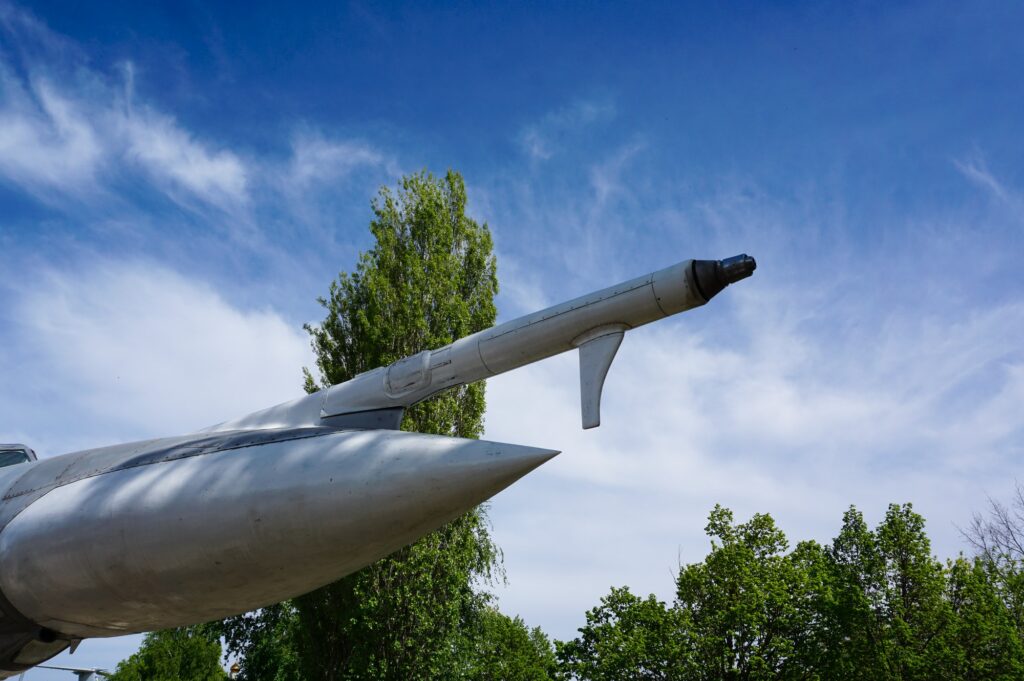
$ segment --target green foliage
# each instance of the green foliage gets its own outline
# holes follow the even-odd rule
[[[217,635],[224,639],[227,649],[241,660],[241,671],[238,676],[239,681],[304,681],[298,658],[296,639],[298,632],[298,616],[292,603],[281,603],[250,613],[226,619],[212,626]]]
[[[830,671],[838,678],[891,679],[935,678],[943,632],[953,615],[944,594],[946,577],[943,565],[932,557],[922,518],[908,505],[890,505],[883,521],[873,533],[867,528],[860,513],[852,508],[845,513],[842,530],[829,551],[832,568],[835,605],[831,612],[834,630],[831,640],[837,653]]]
[[[483,607],[487,598],[474,590],[474,579],[489,575],[496,555],[488,535],[483,530],[481,510],[452,523],[367,568],[336,583],[294,600],[299,620],[298,652],[306,678],[342,679],[373,678],[446,678],[458,667],[458,644],[476,611]]]
[[[466,665],[467,641],[486,608],[488,596],[477,588],[500,571],[500,553],[490,537],[485,511],[480,507],[369,567],[287,604],[225,622],[228,649],[243,656],[243,678],[256,680],[419,679],[455,678]],[[307,326],[322,381],[318,387],[310,371],[304,370],[306,389],[312,392],[426,349],[437,348],[495,324],[496,312],[493,300],[498,288],[490,232],[466,215],[466,191],[461,175],[450,171],[441,179],[424,172],[402,178],[397,194],[384,187],[372,204],[374,247],[361,256],[354,273],[341,273],[321,302],[327,313],[320,326]],[[483,382],[449,390],[407,410],[402,425],[404,430],[472,438],[479,437],[483,429],[485,395]],[[483,632],[494,633],[493,621]]]
[[[319,300],[328,313],[320,327],[307,326],[325,387],[429,348],[437,348],[495,324],[496,311],[493,300],[498,288],[490,232],[465,215],[466,195],[462,176],[450,171],[442,180],[423,172],[403,178],[397,195],[385,188],[373,203],[374,219],[369,226],[377,244],[361,257],[355,273],[342,273],[331,286],[329,298]],[[473,588],[478,580],[490,579],[500,556],[490,537],[483,509],[477,509],[392,555],[339,582],[297,599],[299,657],[307,679],[385,679],[442,678],[455,669],[460,631],[487,600]],[[451,390],[406,410],[403,430],[476,438],[482,433],[485,402],[483,382]]]
[[[510,618],[490,606],[478,610],[464,642],[462,671],[458,678],[468,681],[490,681],[498,678],[507,681],[546,681],[555,677],[556,663],[553,647],[547,636],[538,628],[529,629],[520,617]]]
[[[613,588],[610,594],[602,599],[601,604],[587,613],[585,626],[580,629],[582,636],[571,641],[555,643],[561,672],[569,677],[597,681],[614,681],[625,679],[671,680],[693,678],[695,667],[684,616],[680,610],[668,607],[652,595],[645,599],[635,596],[626,588]]]
[[[220,665],[221,648],[220,642],[203,628],[199,627],[190,629],[173,629],[147,634],[139,650],[134,654],[119,664],[111,678],[115,681],[219,681],[229,678]]]
[[[1009,609],[1018,633],[1024,637],[1024,486],[1017,482],[1013,497],[1008,504],[989,498],[989,507],[986,514],[976,513],[963,535],[974,548],[994,582],[1001,598]]]
[[[489,230],[465,215],[466,196],[463,178],[451,170],[443,180],[424,172],[404,177],[397,195],[384,187],[372,204],[375,217],[369,226],[377,244],[361,256],[355,273],[342,273],[330,287],[329,297],[318,300],[328,313],[320,326],[307,326],[324,387],[347,381],[356,375],[427,349],[438,348],[495,324],[496,310],[493,300],[497,292],[496,264]],[[402,429],[463,437],[479,437],[483,428],[484,382],[456,388],[407,410]],[[314,381],[307,370],[306,389],[315,389]]]
[[[677,599],[670,608],[651,597],[643,601],[623,589],[616,589],[587,615],[587,623],[575,640],[557,644],[560,671],[569,678],[601,680],[624,678],[675,679],[835,679],[839,680],[1012,679],[1024,677],[1024,649],[1013,611],[1005,599],[1006,562],[998,574],[985,559],[958,559],[943,565],[932,556],[922,517],[908,505],[891,505],[876,530],[869,529],[860,512],[851,507],[844,515],[841,531],[828,548],[806,541],[787,554],[787,540],[768,515],[758,515],[737,525],[730,510],[715,506],[706,529],[713,547],[704,561],[682,567],[677,582]]]
[[[1001,598],[996,584],[982,559],[969,561],[961,557],[948,565],[947,598],[953,613],[948,629],[943,634],[944,639],[937,666],[947,678],[977,680],[1024,679],[1024,645],[1018,633],[1012,614]]]
[[[795,654],[799,635],[807,628],[806,611],[799,605],[805,597],[807,581],[790,557],[783,555],[788,543],[770,516],[757,514],[747,523],[734,525],[732,512],[717,505],[710,516],[706,531],[712,538],[712,551],[704,562],[687,566],[681,570],[677,584],[677,605],[685,617],[694,647],[700,678],[774,678],[793,675],[791,668],[799,662]]]

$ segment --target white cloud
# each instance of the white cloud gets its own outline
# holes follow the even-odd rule
[[[292,153],[286,178],[292,188],[297,191],[307,190],[311,186],[335,183],[346,178],[360,168],[384,168],[390,176],[400,176],[401,171],[396,161],[372,145],[363,141],[330,139],[320,134],[303,132],[296,135],[292,144]]]
[[[628,183],[624,181],[622,177],[630,162],[646,146],[641,142],[632,142],[618,149],[608,158],[590,167],[590,180],[594,195],[594,203],[593,210],[598,213],[604,209],[610,201],[619,196],[628,195],[635,187],[635,179]]]
[[[584,129],[597,123],[611,119],[615,114],[615,109],[611,102],[579,100],[569,105],[546,114],[541,120],[522,129],[518,137],[519,143],[530,159],[537,161],[548,160],[561,150],[567,139],[575,139]]]
[[[138,165],[150,174],[154,183],[170,196],[177,196],[180,190],[185,190],[186,196],[197,198],[208,204],[230,211],[248,202],[248,170],[239,157],[226,150],[215,151],[208,148],[176,124],[173,119],[150,110],[110,113],[124,139],[107,139],[112,147],[122,149],[123,158],[131,165]]]
[[[239,310],[204,283],[152,263],[99,261],[71,272],[48,271],[16,297],[7,336],[8,381],[0,397],[10,422],[0,426],[20,428],[19,436],[52,446],[75,445],[84,437],[110,437],[112,441],[174,434],[193,430],[301,395],[300,366],[312,364],[308,343],[302,331],[270,310]],[[29,387],[37,397],[36,407],[19,407],[19,394]],[[48,432],[27,432],[18,420],[49,428]],[[34,413],[45,395],[46,414]],[[44,453],[61,453],[43,446]]]
[[[103,163],[104,150],[92,125],[73,103],[64,98],[47,82],[39,80],[30,83],[28,90],[16,79],[5,65],[0,62],[0,174],[15,183],[35,191],[74,188],[78,191],[85,191],[95,186],[97,168]]]
[[[628,334],[606,384],[602,428],[588,432],[580,430],[576,357],[568,355],[490,380],[487,438],[562,449],[564,453],[494,501],[492,514],[499,543],[504,547],[512,586],[502,592],[503,606],[563,637],[572,635],[585,613],[613,583],[671,598],[678,548],[682,562],[700,561],[708,548],[702,532],[707,512],[716,502],[731,506],[741,515],[768,511],[778,518],[791,539],[829,540],[838,529],[842,511],[852,502],[876,519],[890,502],[912,501],[927,519],[937,554],[948,557],[963,548],[954,524],[965,523],[988,490],[995,492],[1021,454],[1020,404],[1024,401],[1024,357],[1018,343],[1024,335],[1024,305],[1013,305],[970,318],[939,339],[928,319],[884,330],[879,354],[856,349],[866,339],[833,337],[767,322],[776,311],[751,305],[738,320],[754,345],[734,351],[719,333],[703,331],[697,318],[668,321]],[[1000,389],[981,393],[964,405],[953,396],[957,387],[992,369]],[[739,289],[721,294],[742,297]]]
[[[170,116],[132,99],[134,71],[129,63],[122,68],[125,80],[123,85],[90,68],[71,45],[26,14],[7,8],[0,22],[0,34],[9,39],[10,50],[0,53],[0,177],[46,202],[60,204],[69,197],[90,204],[108,200],[121,179],[143,174],[154,189],[187,206],[210,206],[234,212],[248,200],[248,167],[234,151],[213,148],[184,129]]]
[[[990,171],[984,158],[980,153],[974,153],[968,158],[954,161],[956,168],[968,179],[977,185],[991,193],[994,197],[1002,201],[1010,200],[1011,193]]]
[[[25,86],[13,79],[8,71],[0,70],[3,86],[0,102],[0,176],[45,200],[59,192],[71,195],[82,201],[95,202],[97,186],[112,187],[117,170],[131,175],[139,171],[147,174],[153,187],[179,202],[197,202],[231,211],[247,202],[247,168],[238,156],[228,151],[210,149],[176,124],[172,118],[140,106],[132,110],[118,106],[113,92],[102,93],[103,103],[43,76],[35,76]]]
[[[961,174],[971,183],[978,188],[996,204],[1003,207],[1004,211],[1003,217],[1008,219],[1019,228],[1024,222],[1024,192],[998,176],[990,169],[985,156],[978,149],[961,159],[954,160],[954,165]]]
[[[403,172],[397,158],[363,139],[349,139],[297,125],[288,154],[260,156],[226,147],[189,129],[173,115],[136,95],[136,68],[127,61],[104,73],[73,45],[25,13],[7,8],[0,18],[0,37],[9,39],[9,49],[0,51],[0,180],[81,221],[84,213],[98,220],[143,223],[152,215],[155,198],[162,197],[187,212],[187,220],[197,220],[253,251],[267,250],[267,240],[257,225],[271,221],[298,237],[330,241],[340,213],[356,200],[345,191],[357,191],[361,207],[382,182],[391,181]]]
[[[748,247],[761,263],[753,278],[727,290],[707,307],[628,333],[606,383],[601,429],[581,431],[576,357],[565,355],[488,381],[487,438],[562,449],[564,453],[493,501],[495,536],[505,551],[510,586],[499,590],[503,608],[536,622],[557,637],[569,637],[612,584],[671,599],[677,562],[700,561],[709,549],[703,530],[710,507],[722,502],[743,518],[755,512],[771,512],[792,540],[833,538],[846,506],[855,504],[875,523],[889,502],[911,501],[926,518],[935,553],[944,557],[966,549],[957,531],[990,494],[1007,493],[1024,450],[1020,406],[1024,401],[1024,303],[987,294],[991,282],[975,279],[982,261],[1000,270],[972,216],[955,216],[961,222],[915,230],[896,249],[869,253],[827,236],[835,216],[782,204],[748,190],[711,195],[699,205],[669,217],[668,224],[707,224],[700,243],[724,255]],[[548,287],[568,281],[563,274],[539,287],[534,263],[518,260],[513,273],[526,281],[503,285],[515,298],[555,302],[583,293],[579,281],[611,285],[616,268],[614,247],[590,247],[596,259],[575,255],[575,288],[551,293]],[[675,246],[688,238],[659,238],[664,251],[687,256]],[[665,266],[672,258],[659,251],[650,260]],[[610,231],[595,238],[616,241]]]

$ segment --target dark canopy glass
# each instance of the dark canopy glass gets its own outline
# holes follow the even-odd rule
[[[0,450],[0,468],[13,465],[29,462],[30,458],[26,451],[20,450]]]

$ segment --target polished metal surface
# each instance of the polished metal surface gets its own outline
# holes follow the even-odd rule
[[[369,564],[467,511],[556,454],[549,450],[412,433],[380,431],[324,431],[233,448],[203,451],[185,447],[135,454],[96,473],[70,476],[11,520],[0,534],[0,588],[19,612],[42,626],[77,637],[114,635],[186,625],[253,609],[305,593]]]
[[[721,261],[689,260],[574,299],[470,335],[442,348],[427,350],[357,376],[348,382],[206,429],[210,431],[256,428],[320,425],[322,419],[342,415],[408,407],[442,390],[484,379],[580,347],[578,339],[599,328],[613,326],[628,330],[705,304],[738,277],[750,276],[756,264],[749,256],[741,255]],[[585,428],[599,424],[599,413],[584,413]],[[583,408],[600,403],[600,395],[582,395]],[[581,385],[603,385],[603,379],[581,375]],[[593,368],[602,369],[602,362],[594,362]]]

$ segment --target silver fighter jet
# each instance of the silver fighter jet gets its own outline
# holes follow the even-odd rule
[[[303,594],[345,576],[410,543],[479,504],[557,454],[554,450],[399,431],[404,409],[445,389],[479,380],[567,351],[579,349],[583,428],[598,426],[603,381],[627,330],[704,304],[728,285],[753,274],[756,262],[741,254],[721,261],[689,260],[494,327],[360,375],[343,384],[188,435],[106,447],[38,460],[24,445],[0,445],[0,679],[15,675],[90,637],[107,637],[199,623],[248,611]]]

